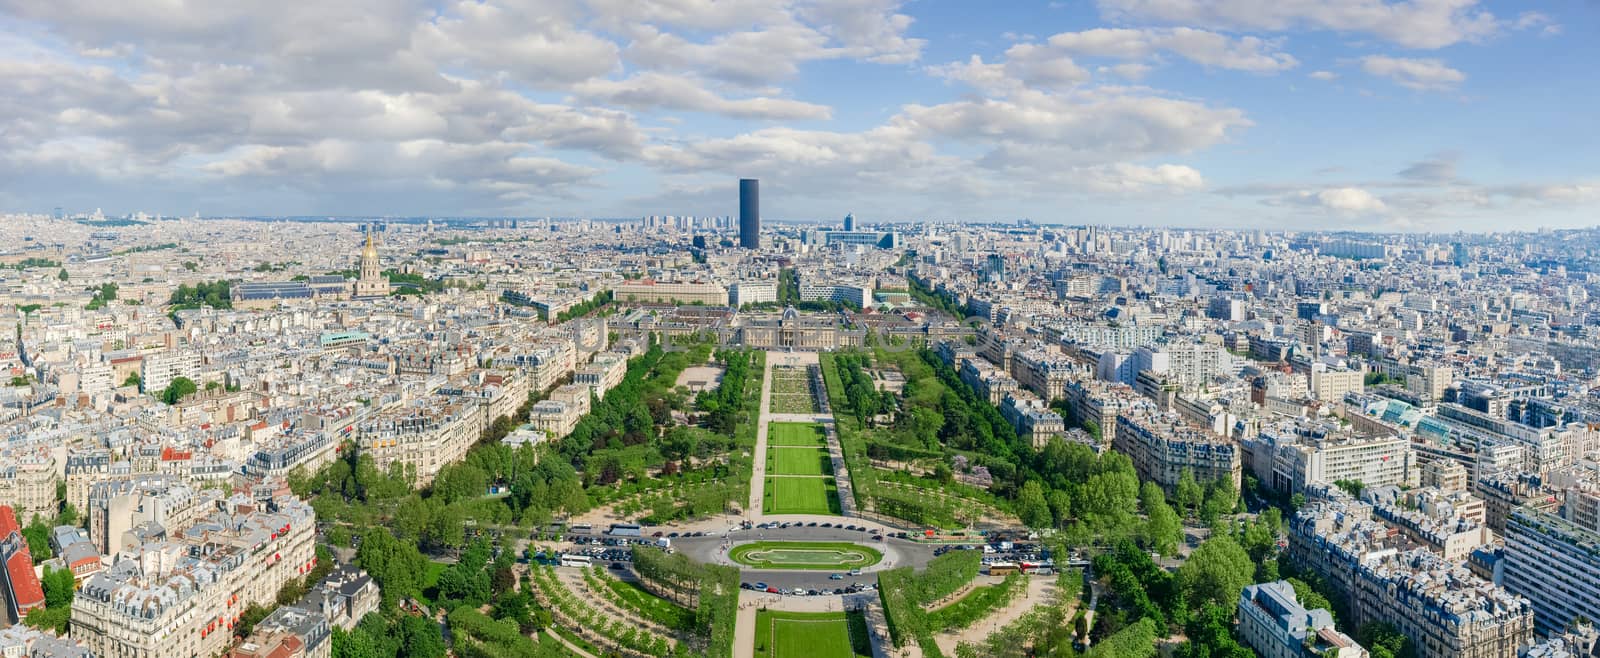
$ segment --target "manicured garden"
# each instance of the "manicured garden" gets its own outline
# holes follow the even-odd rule
[[[769,447],[767,452],[768,460],[768,472],[775,475],[804,475],[813,476],[832,475],[832,462],[826,450],[818,448],[800,447]]]
[[[729,558],[738,563],[755,568],[780,569],[830,570],[864,568],[876,564],[882,560],[882,553],[871,547],[845,542],[788,542],[766,541],[735,546],[729,553]]]
[[[868,657],[872,655],[864,620],[859,612],[805,613],[779,612],[762,610],[757,613],[757,634],[754,655],[758,658],[847,658]]]
[[[769,424],[768,446],[802,446],[821,447],[826,445],[826,434],[822,425],[814,423],[773,422]]]
[[[811,514],[836,515],[841,513],[836,484],[832,477],[767,477],[765,481],[765,498],[763,505],[765,514]]]

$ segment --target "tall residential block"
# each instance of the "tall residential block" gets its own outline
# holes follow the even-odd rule
[[[739,183],[740,201],[740,247],[757,250],[760,246],[759,232],[760,228],[759,194],[759,179],[740,179]]]

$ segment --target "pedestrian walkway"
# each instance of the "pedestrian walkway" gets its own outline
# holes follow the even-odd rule
[[[764,515],[763,503],[764,499],[765,470],[771,395],[773,362],[775,353],[769,352],[766,356],[763,375],[753,464],[749,503],[746,508],[748,518],[758,523]]]
[[[561,644],[572,653],[585,658],[599,658],[593,654],[572,643],[557,633],[552,629],[546,628],[544,633],[547,638],[552,639]]]
[[[935,642],[942,653],[949,656],[954,656],[958,645],[962,643],[975,644],[982,642],[990,635],[1016,621],[1036,606],[1049,604],[1053,602],[1057,592],[1056,581],[1054,577],[1029,576],[1026,593],[1017,597],[1006,606],[985,618],[960,631],[936,634],[934,638]],[[1069,619],[1076,609],[1066,611]]]

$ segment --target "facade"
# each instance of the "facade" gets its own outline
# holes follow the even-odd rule
[[[1263,428],[1257,437],[1242,442],[1250,456],[1252,469],[1262,483],[1272,490],[1290,494],[1303,493],[1312,486],[1340,481],[1358,481],[1369,487],[1389,485],[1412,487],[1419,483],[1420,473],[1410,442],[1402,437],[1365,438],[1345,433],[1321,424],[1299,421],[1282,423]]]
[[[1116,434],[1112,444],[1112,448],[1130,457],[1141,478],[1154,481],[1170,493],[1174,490],[1183,473],[1189,472],[1201,483],[1224,479],[1229,480],[1238,492],[1242,477],[1241,450],[1235,442],[1208,433],[1185,423],[1176,414],[1131,410],[1118,414]]]
[[[865,308],[872,300],[872,287],[845,283],[828,283],[820,284],[809,281],[803,281],[798,285],[800,301],[830,301],[839,303],[852,304],[857,308]]]
[[[726,304],[729,298],[727,289],[717,283],[703,282],[658,282],[651,280],[644,280],[625,283],[616,286],[613,291],[614,298],[619,301],[634,302],[691,304],[701,304],[711,306],[720,306]]]
[[[356,425],[356,440],[363,450],[372,455],[378,467],[386,470],[398,463],[414,475],[414,485],[421,486],[428,484],[443,466],[461,459],[478,439],[486,424],[483,409],[479,405],[438,396],[432,396],[383,412]]]
[[[1242,591],[1237,610],[1238,623],[1237,636],[1261,658],[1368,658],[1368,652],[1347,635],[1336,629],[1331,613],[1324,609],[1307,610],[1299,603],[1293,588],[1286,580],[1248,586]]]
[[[10,619],[21,620],[28,611],[44,606],[45,600],[42,588],[33,570],[33,561],[26,538],[22,536],[20,525],[12,508],[5,505],[0,505],[0,587],[5,608],[4,613]]]
[[[842,327],[835,316],[802,315],[791,306],[778,314],[740,314],[732,328],[723,334],[723,343],[761,349],[791,349],[807,351],[828,351],[850,347],[858,347],[864,344],[867,329]]]
[[[1445,560],[1431,551],[1402,542],[1390,528],[1371,519],[1371,507],[1330,491],[1331,499],[1314,501],[1302,508],[1290,523],[1290,559],[1322,576],[1331,587],[1347,600],[1351,618],[1344,622],[1355,628],[1371,622],[1389,622],[1413,642],[1420,658],[1512,658],[1533,639],[1533,609],[1528,601],[1471,573],[1466,567]]]
[[[1553,515],[1523,508],[1513,512],[1506,522],[1503,584],[1507,589],[1526,598],[1532,603],[1536,627],[1541,634],[1560,632],[1580,618],[1591,620],[1600,619],[1600,535]]]
[[[778,287],[776,283],[767,281],[745,281],[730,285],[728,289],[728,305],[738,308],[747,304],[776,303],[778,299]]]
[[[186,350],[168,350],[162,352],[146,355],[142,362],[140,376],[140,384],[143,392],[152,393],[158,392],[168,387],[172,380],[178,377],[184,377],[197,382],[200,371],[200,357],[198,353]]]
[[[999,409],[1001,414],[1019,435],[1027,439],[1036,450],[1048,444],[1051,439],[1063,435],[1066,429],[1064,419],[1045,405],[1043,401],[1036,398],[1023,398],[1016,395],[1007,395]]]
[[[245,609],[253,605],[272,606],[282,585],[309,572],[315,565],[313,541],[315,512],[305,502],[286,496],[263,502],[236,495],[197,522],[196,526],[165,541],[145,544],[119,558],[111,567],[90,577],[74,596],[70,635],[95,655],[104,658],[154,658],[160,656],[215,656],[225,654],[232,641],[231,627],[237,623]]]
[[[748,249],[760,249],[760,241],[759,179],[740,179],[739,184],[740,199],[739,236],[740,247]]]
[[[13,508],[18,518],[25,524],[37,516],[48,518],[54,517],[56,513],[57,462],[53,454],[45,448],[12,451],[4,464],[0,464],[0,502]]]

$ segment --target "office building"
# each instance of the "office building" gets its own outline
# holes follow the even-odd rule
[[[760,249],[760,236],[759,183],[758,179],[740,179],[739,183],[740,203],[740,246],[749,249]]]

